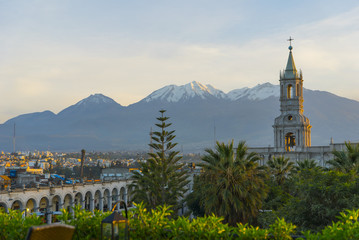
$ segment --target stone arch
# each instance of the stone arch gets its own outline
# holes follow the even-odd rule
[[[287,86],[287,99],[291,99],[292,95],[291,97],[292,89],[292,85],[290,84],[288,85]]]
[[[6,203],[2,202],[0,202],[0,212],[1,210],[6,213],[8,212],[8,205],[7,207]]]
[[[105,189],[104,194],[103,192],[103,197],[104,201],[103,202],[103,211],[110,211],[112,209],[111,198],[110,190],[109,189]]]
[[[120,200],[124,200],[125,202],[126,198],[125,200],[126,196],[126,191],[125,187],[121,187],[120,192]]]
[[[46,197],[42,197],[39,202],[39,211],[44,213],[48,211],[47,210],[49,209],[49,199]]]
[[[17,210],[21,211],[23,208],[23,203],[19,200],[17,200],[12,203],[11,208],[13,210]]]
[[[84,207],[83,205],[84,201],[83,196],[81,192],[77,192],[75,195],[74,200],[74,204],[75,206],[80,205],[82,209]]]
[[[27,200],[25,207],[26,214],[30,214],[36,212],[38,208],[37,205],[37,204],[34,198],[31,198]]]
[[[100,190],[98,190],[95,192],[94,199],[94,205],[95,209],[100,210],[102,210],[103,206],[102,198],[102,194]]]
[[[85,205],[84,203],[85,206],[83,207],[87,210],[91,210],[89,211],[93,210],[93,195],[91,191],[87,191],[85,194],[84,201]]]
[[[286,151],[291,151],[291,150],[295,145],[296,147],[295,136],[292,132],[288,132],[285,136],[285,147]]]
[[[69,193],[65,195],[63,204],[63,208],[70,212],[72,212],[73,201],[72,197],[73,198],[71,194]]]
[[[58,195],[57,195],[53,197],[51,203],[51,207],[52,211],[60,211],[60,210],[62,207],[61,197]]]
[[[118,190],[116,187],[112,189],[111,193],[112,203],[112,208],[114,205],[118,200],[119,195]]]

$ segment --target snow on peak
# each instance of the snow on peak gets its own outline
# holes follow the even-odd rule
[[[77,106],[91,104],[100,104],[104,103],[106,104],[110,104],[114,103],[117,104],[114,100],[110,98],[105,96],[102,94],[94,94],[80,101],[76,104]]]
[[[209,97],[222,98],[226,98],[226,94],[210,85],[204,85],[198,82],[194,81],[184,85],[179,86],[175,85],[169,85],[155,91],[144,99],[147,103],[154,100],[163,100],[169,102],[177,102],[181,100],[186,100],[191,98],[198,97],[205,99]]]
[[[279,97],[280,93],[279,89],[279,85],[274,85],[268,82],[263,84],[258,84],[258,85],[252,88],[244,87],[246,88],[236,89],[231,91],[227,94],[228,98],[234,101],[239,99],[242,98],[246,98],[250,100],[261,100],[265,99],[269,97]]]

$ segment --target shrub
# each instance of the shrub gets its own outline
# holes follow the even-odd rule
[[[42,219],[36,215],[31,215],[24,217],[23,212],[17,210],[13,210],[9,209],[9,213],[4,212],[1,208],[0,211],[0,239],[3,240],[14,240],[25,239],[26,236],[29,228],[32,226],[38,225],[42,225],[43,223]]]
[[[111,214],[111,212],[103,212],[98,210],[94,210],[94,212],[87,211],[83,209],[82,210],[80,205],[78,205],[73,208],[74,212],[73,216],[67,209],[61,209],[62,215],[58,215],[58,220],[65,224],[71,225],[76,227],[75,233],[74,240],[93,239],[100,239],[101,233],[101,222],[103,219]]]
[[[305,232],[304,235],[308,240],[323,240],[346,239],[359,239],[359,210],[346,210],[346,212],[341,212],[338,217],[339,221],[334,222],[330,225],[326,227],[319,233],[312,233],[309,231]]]

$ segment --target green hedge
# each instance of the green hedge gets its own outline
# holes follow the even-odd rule
[[[295,225],[288,223],[283,219],[278,219],[266,229],[261,228],[239,223],[235,228],[222,223],[223,218],[212,215],[191,220],[185,217],[171,218],[172,212],[168,206],[160,206],[153,210],[148,210],[139,204],[136,209],[130,211],[130,235],[131,239],[246,239],[292,239],[293,234],[297,234]],[[99,211],[91,212],[75,207],[73,216],[67,211],[63,209],[63,214],[57,218],[65,224],[76,226],[75,239],[100,239],[101,227],[101,220],[110,214],[110,212],[103,213]],[[340,214],[337,221],[326,227],[320,233],[313,233],[308,231],[303,233],[298,233],[310,240],[345,239],[359,239],[359,210],[347,210]],[[23,217],[23,212],[10,210],[10,213],[0,212],[0,240],[24,239],[30,226],[43,224],[42,218],[34,215]]]

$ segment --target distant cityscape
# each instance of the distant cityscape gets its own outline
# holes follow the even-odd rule
[[[5,190],[9,188],[32,188],[38,185],[43,186],[47,186],[51,183],[55,185],[64,184],[71,184],[85,180],[93,180],[106,179],[111,176],[105,173],[112,169],[121,169],[122,174],[118,175],[112,175],[119,178],[128,178],[131,171],[139,168],[138,162],[145,161],[148,153],[142,152],[104,152],[106,153],[97,152],[87,153],[84,164],[84,178],[80,180],[81,164],[81,153],[60,153],[45,151],[46,152],[35,151],[25,153],[21,152],[13,153],[7,153],[1,152],[0,157],[0,190]],[[200,160],[200,154],[187,154],[183,156],[183,161],[187,163],[198,163]]]

